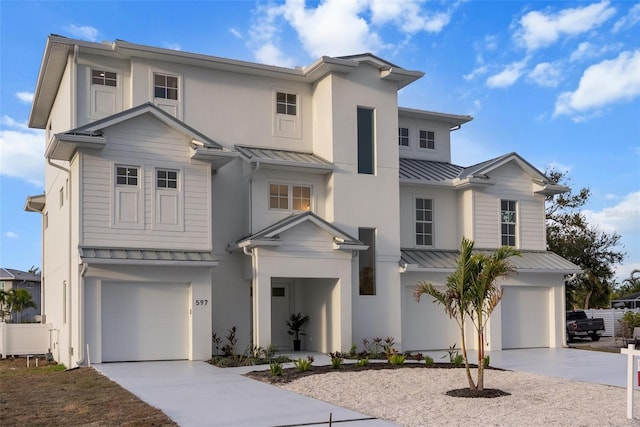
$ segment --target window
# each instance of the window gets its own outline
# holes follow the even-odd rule
[[[269,208],[273,209],[301,211],[307,211],[311,210],[311,186],[282,184],[275,184],[271,183],[269,187]]]
[[[154,76],[154,98],[160,98],[174,100],[178,100],[178,78],[174,76],[165,75],[156,73]]]
[[[270,184],[270,200],[269,205],[270,209],[281,209],[288,210],[288,185]]]
[[[408,147],[409,147],[409,129],[404,127],[400,127],[399,130],[399,146]]]
[[[502,246],[516,246],[516,201],[510,200],[501,200],[501,226]]]
[[[64,203],[64,187],[61,187],[59,191],[59,206],[62,207],[63,207]]]
[[[158,169],[156,172],[156,182],[157,188],[177,189],[177,180],[178,172],[174,170],[170,170]]]
[[[435,147],[435,132],[431,131],[424,130],[420,130],[419,133],[419,146],[420,148],[429,149],[434,149]]]
[[[91,73],[92,84],[100,85],[104,86],[117,87],[117,75],[115,72],[111,72],[100,70],[92,70]]]
[[[135,167],[118,166],[116,169],[116,184],[121,185],[138,186],[138,174],[139,170]]]
[[[433,201],[430,199],[416,198],[415,205],[415,215],[416,221],[415,226],[416,246],[433,246]]]
[[[34,283],[32,282],[27,282],[26,284],[26,288],[29,289],[33,289],[34,287]]]
[[[376,295],[375,258],[375,229],[371,228],[359,228],[358,232],[359,238],[365,245],[368,245],[368,249],[359,252],[359,295]]]
[[[0,290],[4,290],[5,288],[5,281],[0,281]]]
[[[290,115],[294,116],[297,115],[297,95],[288,93],[280,92],[276,92],[276,110],[277,114],[281,114]]]
[[[374,174],[374,110],[372,109],[359,107],[357,109],[357,131],[358,165],[358,174]]]

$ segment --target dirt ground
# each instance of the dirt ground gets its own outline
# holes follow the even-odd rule
[[[26,368],[26,358],[8,359],[0,360],[0,426],[54,425],[131,426],[176,426],[174,422],[158,409],[151,407],[92,368],[82,368],[66,371],[63,365],[50,364],[43,360],[39,359],[39,367],[35,367],[35,362],[31,358],[31,367]]]

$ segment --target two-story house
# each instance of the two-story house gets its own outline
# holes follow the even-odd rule
[[[5,318],[0,317],[0,322],[8,320],[14,323],[29,322],[38,322],[41,317],[41,278],[40,274],[29,271],[25,272],[20,270],[7,268],[0,268],[0,291],[7,293],[12,290],[23,289],[27,291],[30,295],[35,307],[30,307],[19,313],[4,313]]]
[[[84,363],[90,354],[92,362],[173,359],[207,359],[212,353],[212,332],[222,337],[233,325],[239,330],[239,350],[249,345],[291,347],[285,322],[291,313],[302,312],[310,316],[303,348],[324,352],[347,349],[364,338],[393,336],[402,350],[444,349],[459,341],[457,331],[438,305],[412,300],[411,289],[421,279],[441,285],[454,267],[456,251],[463,235],[475,240],[478,248],[491,249],[507,243],[523,250],[524,256],[516,262],[521,274],[503,283],[506,298],[492,319],[488,344],[490,349],[563,346],[564,276],[578,271],[575,266],[545,250],[544,194],[564,191],[515,153],[466,168],[450,164],[450,134],[472,117],[398,108],[398,91],[424,74],[402,68],[370,54],[336,58],[323,57],[306,67],[292,69],[120,42],[98,44],[51,35],[48,39],[31,110],[30,127],[46,129],[46,194],[28,198],[26,209],[42,213],[46,322],[54,324],[53,355],[68,366]]]

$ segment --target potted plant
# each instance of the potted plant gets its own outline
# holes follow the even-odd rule
[[[296,314],[292,313],[289,319],[286,324],[289,328],[288,334],[294,337],[294,351],[300,351],[301,347],[301,343],[300,336],[303,336],[307,333],[302,329],[304,325],[309,319],[309,315],[303,315],[299,312]]]

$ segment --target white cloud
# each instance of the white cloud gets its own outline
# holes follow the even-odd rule
[[[557,98],[554,116],[569,115],[579,120],[581,115],[601,108],[607,105],[625,100],[630,100],[640,96],[640,49],[633,52],[627,51],[620,54],[617,58],[606,60],[591,66],[583,73],[577,89],[573,92],[564,92]]]
[[[182,50],[181,46],[177,43],[169,42],[164,42],[163,44],[165,48],[177,51],[181,51]]]
[[[608,233],[616,232],[622,235],[626,233],[640,233],[640,191],[626,195],[619,203],[614,206],[605,208],[600,211],[585,210],[583,213],[589,222],[598,226],[599,229]]]
[[[10,239],[15,239],[19,237],[20,236],[16,233],[11,231],[7,231],[4,236]]]
[[[21,179],[31,183],[39,187],[43,187],[44,183],[44,144],[45,140],[43,131],[29,129],[26,124],[17,122],[13,119],[7,116],[3,116],[1,121],[2,127],[0,131],[0,174]]]
[[[573,165],[566,165],[562,163],[555,161],[554,161],[550,163],[544,168],[540,169],[541,171],[550,170],[556,170],[565,174],[569,172],[573,169]]]
[[[522,75],[528,59],[526,57],[524,60],[512,63],[504,67],[502,71],[487,78],[486,85],[491,88],[501,88],[508,87],[514,84]]]
[[[528,75],[528,80],[533,82],[539,86],[548,87],[556,87],[560,81],[562,76],[562,67],[557,63],[552,63],[544,62],[536,65],[536,66]]]
[[[236,29],[235,28],[231,28],[230,27],[229,32],[237,38],[239,39],[243,39],[244,38],[240,32]]]
[[[618,52],[622,50],[622,43],[614,43],[599,47],[595,46],[589,42],[582,42],[574,52],[570,56],[569,61],[574,62],[591,58],[602,56],[610,52]]]
[[[261,63],[290,67],[294,65],[293,59],[285,56],[278,46],[280,30],[280,24],[279,20],[282,16],[283,12],[283,5],[279,6],[259,5],[256,11],[256,18],[249,32],[250,38],[248,45],[254,52],[255,60]]]
[[[634,270],[640,270],[640,262],[634,262],[630,263],[625,263],[621,265],[615,265],[615,275],[619,283],[622,283],[626,279],[630,278],[631,274]]]
[[[409,34],[414,34],[422,31],[436,33],[442,31],[445,26],[449,24],[453,11],[457,6],[457,4],[452,4],[451,8],[445,11],[439,11],[433,12],[422,9],[423,1],[409,0],[371,0],[370,4],[370,8],[372,15],[372,23],[375,25],[381,25],[392,22],[402,31]]]
[[[74,36],[86,40],[95,42],[99,40],[98,39],[99,32],[96,28],[89,26],[80,26],[72,24],[68,26],[68,31]]]
[[[640,3],[637,3],[630,9],[627,15],[619,19],[614,25],[612,31],[614,33],[631,28],[639,23],[640,23]]]
[[[20,92],[16,93],[16,98],[22,102],[29,103],[33,102],[34,93],[32,92]]]
[[[551,45],[564,35],[573,36],[587,32],[601,25],[615,14],[615,9],[609,6],[609,1],[603,1],[583,7],[564,9],[556,13],[535,11],[529,12],[522,17],[519,22],[520,27],[516,32],[515,37],[517,42],[529,50],[534,50]]]

